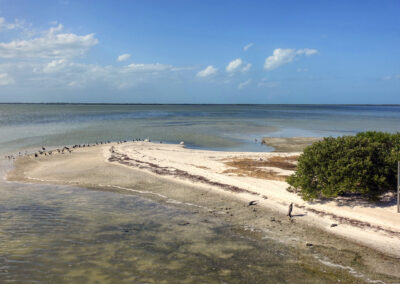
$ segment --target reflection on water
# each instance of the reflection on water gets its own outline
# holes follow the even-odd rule
[[[352,279],[346,272],[336,274],[321,266],[309,264],[291,249],[272,240],[257,240],[237,231],[219,219],[160,204],[137,196],[56,186],[16,185],[6,184],[0,191],[0,282],[14,281],[18,283],[200,283],[290,283],[309,282],[332,283],[338,280],[351,283]]]

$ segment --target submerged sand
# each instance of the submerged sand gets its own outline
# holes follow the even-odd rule
[[[137,173],[142,173],[141,179],[161,178],[165,180],[166,187],[152,189],[152,192],[139,192],[167,202],[195,206],[198,210],[222,216],[232,222],[237,223],[263,231],[271,232],[278,228],[277,234],[299,246],[305,246],[305,242],[322,245],[331,249],[347,250],[357,244],[370,247],[393,257],[400,258],[400,214],[396,214],[396,205],[391,203],[373,204],[367,202],[344,199],[320,202],[306,202],[294,193],[287,191],[288,184],[283,179],[292,173],[296,165],[296,157],[301,153],[275,153],[223,152],[187,149],[181,145],[163,144],[147,142],[129,142],[127,143],[113,143],[86,148],[74,149],[71,154],[67,153],[63,154],[54,153],[50,156],[42,155],[36,158],[32,155],[18,158],[14,169],[8,175],[8,180],[13,181],[65,184],[107,190],[135,192],[133,185],[139,182]],[[317,235],[307,233],[310,229],[309,225],[350,240],[342,243],[319,239]],[[262,218],[264,210],[274,210],[280,220]],[[284,217],[291,202],[294,202],[293,220]],[[381,270],[396,271],[400,277],[399,267],[387,265],[381,268]],[[186,190],[182,191],[181,187],[173,187],[174,183],[187,184]],[[255,201],[256,206],[248,206],[250,201]]]
[[[262,139],[262,144],[273,147],[275,152],[300,152],[304,150],[307,146],[309,146],[315,142],[322,140],[322,138],[318,137],[292,137],[286,138],[270,137],[266,137]]]

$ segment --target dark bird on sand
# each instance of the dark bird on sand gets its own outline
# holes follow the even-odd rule
[[[248,205],[248,206],[252,206],[257,204],[257,201],[250,201]]]

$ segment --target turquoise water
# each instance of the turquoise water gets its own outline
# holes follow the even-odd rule
[[[347,269],[338,269],[324,266],[311,255],[295,249],[279,240],[255,236],[217,216],[205,216],[196,210],[167,204],[138,195],[61,186],[8,183],[0,181],[0,283],[338,283],[358,283],[366,281],[367,277],[356,277]],[[54,146],[112,140],[147,138],[157,141],[177,143],[183,140],[188,147],[221,150],[270,151],[255,140],[267,136],[336,136],[366,130],[400,131],[400,106],[317,106],[157,105],[4,105],[0,107],[0,153],[18,152],[45,146]],[[141,180],[138,175],[138,183],[133,185],[133,189],[151,191],[168,185],[156,179]],[[344,254],[353,256],[347,264],[359,265],[358,252],[349,250]],[[392,282],[379,275],[373,275],[372,279]],[[8,162],[2,161],[2,171]],[[338,263],[345,263],[339,256]]]

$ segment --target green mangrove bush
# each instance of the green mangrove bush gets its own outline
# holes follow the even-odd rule
[[[372,200],[376,199],[382,194],[396,189],[397,165],[397,160],[400,160],[400,133],[393,134],[381,132],[370,131],[360,133],[354,136],[344,136],[335,138],[331,137],[326,138],[307,147],[299,158],[297,170],[293,175],[288,177],[287,181],[290,185],[298,190],[303,199],[308,200],[325,197],[335,197],[350,194],[359,194]]]

